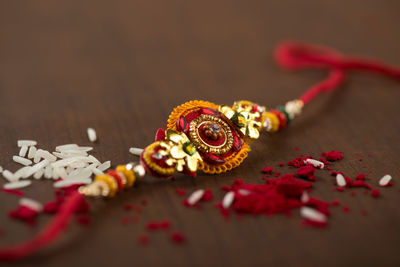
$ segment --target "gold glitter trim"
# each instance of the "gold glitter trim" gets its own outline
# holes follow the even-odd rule
[[[226,160],[225,164],[217,165],[208,164],[208,163],[204,161],[200,161],[199,164],[199,169],[206,173],[213,174],[218,174],[229,171],[230,170],[234,168],[239,166],[247,156],[249,151],[251,150],[249,145],[246,143],[244,143],[242,149],[236,154],[234,154],[224,160]]]

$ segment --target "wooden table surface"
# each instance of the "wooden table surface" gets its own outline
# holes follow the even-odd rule
[[[236,100],[247,99],[272,107],[299,96],[307,87],[326,76],[326,72],[309,70],[298,73],[287,73],[279,69],[273,60],[272,52],[276,44],[283,39],[295,39],[332,46],[345,53],[374,57],[400,66],[400,1],[345,1],[181,1],[78,1],[0,1],[0,165],[14,171],[19,167],[10,160],[18,152],[17,139],[35,139],[41,148],[51,150],[57,145],[74,142],[83,145],[90,145],[86,135],[87,126],[97,129],[99,141],[95,146],[94,155],[103,161],[111,160],[113,165],[136,160],[128,151],[130,146],[143,147],[152,142],[155,130],[163,126],[172,108],[191,99],[201,99],[227,105]],[[272,136],[264,134],[254,144],[248,159],[237,169],[219,176],[200,175],[195,179],[178,175],[175,181],[149,181],[108,201],[92,200],[92,225],[85,227],[73,222],[60,240],[31,257],[12,266],[288,266],[400,266],[400,170],[399,114],[400,82],[378,76],[353,73],[340,91],[322,96],[305,109],[302,116],[283,132]],[[313,195],[328,201],[337,200],[350,208],[350,213],[344,213],[341,207],[333,207],[328,229],[304,228],[297,210],[289,219],[282,215],[233,218],[226,222],[214,205],[225,193],[219,188],[241,178],[248,183],[262,183],[260,169],[290,160],[301,153],[316,155],[332,149],[343,150],[345,159],[333,165],[351,176],[366,171],[375,187],[379,178],[389,172],[394,178],[394,187],[381,189],[381,197],[375,200],[361,189],[332,193],[333,181],[328,171],[318,171]],[[40,216],[34,228],[8,218],[7,212],[17,206],[18,197],[0,192],[0,227],[4,233],[0,238],[0,245],[13,244],[35,235],[51,217]],[[168,237],[168,232],[150,233],[151,243],[147,246],[138,245],[137,239],[145,230],[146,221],[171,219],[173,229],[186,234],[187,242],[182,245],[173,244]],[[191,192],[199,188],[210,188],[214,194],[213,202],[204,204],[202,210],[185,208],[175,190],[176,186]],[[43,202],[53,199],[52,183],[44,181],[35,181],[32,186],[24,190],[27,196]],[[123,210],[126,203],[139,204],[144,197],[148,202],[139,216],[139,222],[122,225],[121,219],[136,212]],[[281,167],[283,173],[293,173],[292,169]],[[367,216],[361,216],[361,210],[367,210]]]

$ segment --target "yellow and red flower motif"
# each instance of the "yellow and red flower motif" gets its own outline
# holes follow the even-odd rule
[[[221,112],[235,124],[245,136],[251,139],[255,139],[259,138],[260,132],[262,126],[263,118],[263,114],[266,110],[265,107],[260,106],[249,101],[239,101],[234,103],[232,107],[224,105],[219,107],[219,111]]]

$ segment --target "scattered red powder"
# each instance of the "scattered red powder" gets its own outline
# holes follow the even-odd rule
[[[302,225],[305,226],[309,226],[319,228],[324,228],[328,226],[328,223],[326,222],[320,222],[312,220],[304,219],[302,221]]]
[[[368,214],[366,210],[361,210],[361,215],[366,216],[368,215],[366,214]]]
[[[206,189],[203,196],[201,200],[205,202],[208,202],[212,200],[213,199],[213,195],[211,190],[210,189]]]
[[[322,152],[321,155],[327,159],[325,160],[331,161],[335,161],[340,160],[344,158],[342,154],[341,156],[342,151],[335,151],[333,150],[329,152]]]
[[[378,189],[373,189],[371,192],[371,196],[375,198],[378,198],[380,195],[380,193]]]
[[[345,213],[349,213],[350,209],[348,206],[343,206],[343,210]]]
[[[25,193],[19,190],[9,189],[0,188],[0,191],[3,191],[5,193],[16,195],[20,197],[24,196],[25,194]]]
[[[141,203],[144,207],[147,203],[147,199],[141,199]]]
[[[285,165],[282,161],[280,164],[279,162],[279,166],[282,167]]]
[[[135,210],[137,213],[141,213],[143,210],[141,206],[136,206]]]
[[[124,207],[125,210],[128,211],[132,210],[134,207],[134,205],[129,203],[127,204],[125,204]]]
[[[271,174],[273,170],[273,167],[266,167],[262,169],[262,173],[269,174]]]
[[[17,209],[9,212],[9,217],[14,218],[12,219],[17,219],[21,220],[30,225],[34,225],[36,219],[39,213],[37,211],[30,208],[26,206],[19,206]]]
[[[359,158],[359,161],[363,161],[363,159],[361,158]]]
[[[82,225],[86,225],[86,226],[91,224],[92,222],[92,221],[91,217],[90,217],[86,215],[79,215],[77,218],[77,222]]]
[[[262,214],[269,215],[288,211],[292,209],[301,207],[304,204],[300,201],[300,197],[306,188],[312,188],[312,183],[302,181],[295,178],[293,174],[289,174],[277,179],[268,180],[266,184],[257,185],[251,184],[244,184],[243,181],[239,179],[235,180],[233,184],[229,189],[237,193],[235,196],[235,200],[231,208],[237,212],[253,214]],[[250,192],[249,194],[243,195],[238,192],[241,188]]]
[[[177,244],[181,244],[185,242],[186,238],[181,232],[176,231],[172,233],[171,233],[170,237],[171,241]]]
[[[308,166],[303,166],[298,169],[297,171],[297,175],[302,178],[305,178],[311,181],[315,181],[316,179],[314,173],[315,175],[315,168],[313,166],[307,165]]]
[[[295,150],[298,151],[299,149],[299,147],[295,147]]]
[[[150,243],[150,239],[149,235],[145,234],[141,234],[143,235],[138,236],[137,240],[140,245],[148,245]]]
[[[179,196],[182,196],[186,194],[186,191],[182,189],[176,188],[175,189],[175,190]]]
[[[355,196],[355,192],[353,190],[351,193],[351,196]]]
[[[172,223],[168,220],[163,220],[165,221],[156,222],[158,221],[151,221],[146,224],[146,229],[150,231],[161,230],[168,230],[170,228],[171,224]]]
[[[341,203],[337,200],[333,200],[335,201],[332,201],[331,205],[334,206],[339,206],[340,204]]]
[[[364,173],[361,173],[356,176],[356,180],[365,180],[366,176]]]

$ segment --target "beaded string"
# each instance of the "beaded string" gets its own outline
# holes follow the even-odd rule
[[[286,41],[278,45],[275,54],[275,59],[280,66],[287,70],[298,70],[307,68],[328,69],[330,73],[326,79],[312,86],[298,99],[288,102],[284,105],[267,111],[261,106],[253,105],[250,112],[262,114],[262,119],[255,121],[255,126],[262,122],[260,127],[270,133],[276,132],[285,128],[294,118],[300,114],[303,107],[321,93],[338,89],[345,79],[345,75],[348,70],[355,70],[375,72],[395,78],[400,79],[400,68],[388,65],[380,61],[346,56],[330,48],[295,42]],[[132,163],[121,165],[105,174],[96,176],[93,183],[87,186],[79,188],[78,192],[73,193],[65,202],[59,211],[38,235],[19,244],[7,247],[0,247],[0,261],[15,260],[26,257],[53,242],[65,229],[69,220],[85,196],[95,196],[112,197],[118,192],[133,186],[139,177],[144,177],[146,173],[154,174],[145,163],[142,156],[142,163]],[[241,127],[241,131],[245,134],[254,135],[258,133],[245,125],[245,117],[240,113],[229,118],[236,126]],[[219,137],[216,126],[211,124],[205,127],[205,133],[212,139]],[[184,142],[183,146],[187,155],[194,156],[197,150],[188,142]],[[178,170],[183,171],[182,164],[189,163],[181,159],[175,159],[174,163]],[[177,142],[186,141],[183,137],[175,133],[171,133],[170,137]],[[189,126],[185,124],[185,120],[178,120],[179,127],[184,131],[189,130]],[[165,133],[159,130],[155,139],[165,138]],[[243,145],[238,140],[233,140],[231,146]],[[162,171],[173,173],[174,170],[169,170],[167,165]],[[204,167],[203,171],[217,174],[219,170],[213,172]],[[229,114],[231,110],[225,107],[225,114]],[[221,170],[223,171],[229,170],[229,166]],[[157,142],[151,145],[156,148]],[[168,144],[163,144],[169,149]],[[211,110],[204,110],[205,113]],[[153,152],[153,156],[158,154]],[[189,174],[191,174],[189,165]]]

